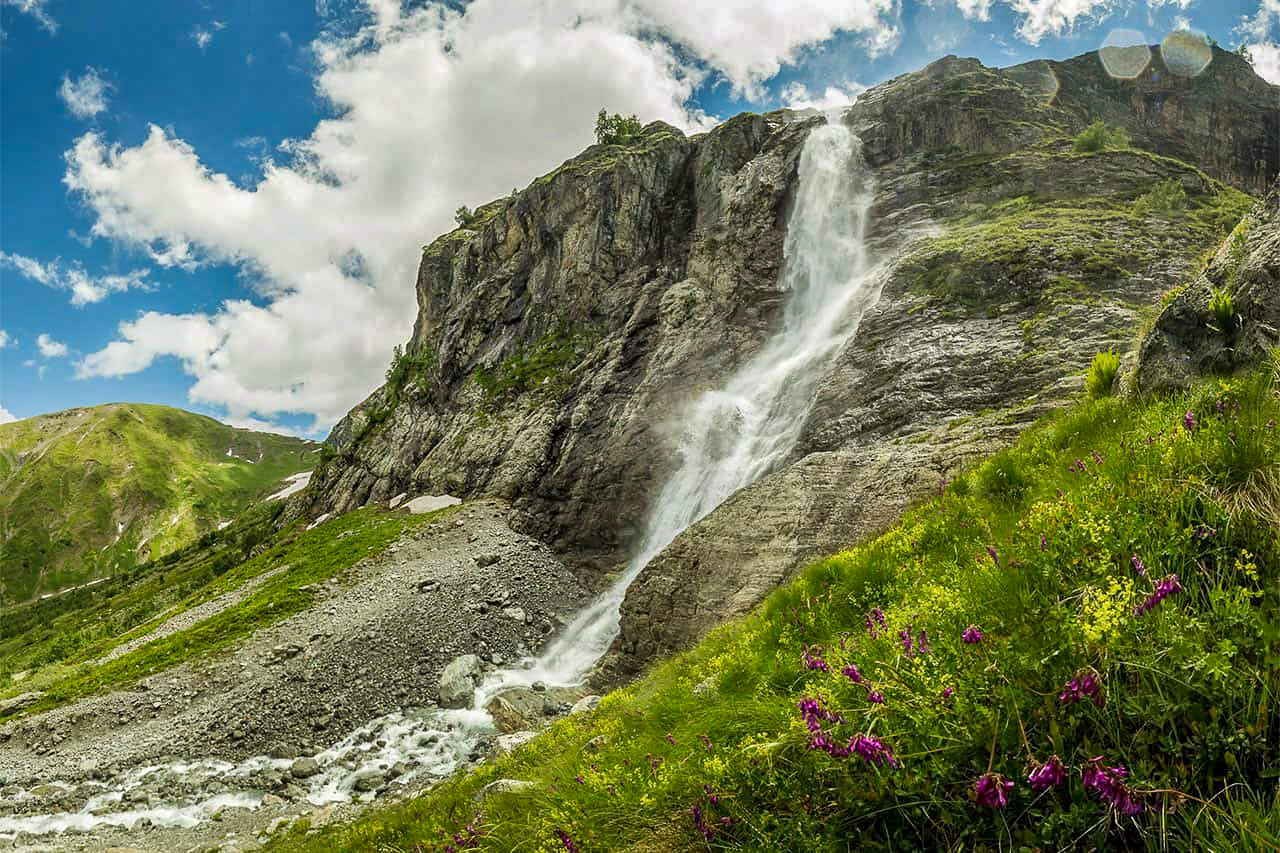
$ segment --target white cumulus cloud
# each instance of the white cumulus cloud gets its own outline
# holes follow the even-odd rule
[[[874,53],[897,41],[897,31],[892,22],[898,6],[893,0],[741,0],[691,5],[685,0],[631,0],[631,10],[640,26],[653,25],[665,35],[682,44],[720,70],[736,87],[746,88],[777,73],[784,64],[794,61],[802,48],[823,42],[842,31],[863,34]]]
[[[1016,29],[1018,36],[1032,44],[1038,44],[1047,36],[1059,36],[1069,33],[1079,19],[1101,20],[1117,6],[1117,0],[1007,0],[1008,4],[1021,19]]]
[[[41,27],[51,34],[56,34],[59,26],[57,22],[49,13],[47,9],[47,0],[0,0],[0,5],[12,6],[21,12],[32,16]]]
[[[1263,42],[1246,45],[1248,57],[1258,76],[1273,84],[1280,84],[1280,44],[1273,42]]]
[[[1244,37],[1243,48],[1258,75],[1272,84],[1280,84],[1280,0],[1261,0],[1255,14],[1243,18],[1235,29]]]
[[[12,345],[16,346],[17,342],[16,340],[12,338],[6,330],[0,329],[0,350]]]
[[[37,343],[38,349],[41,355],[46,358],[57,358],[66,357],[70,352],[68,346],[54,339],[45,333],[38,334]]]
[[[209,169],[193,146],[154,125],[141,145],[122,148],[95,131],[82,136],[68,152],[65,182],[95,217],[90,234],[134,245],[164,266],[188,269],[211,262],[237,265],[254,284],[259,299],[226,301],[214,314],[149,314],[121,326],[119,338],[80,363],[84,376],[119,375],[143,369],[160,356],[177,356],[196,381],[188,391],[191,401],[226,407],[232,419],[289,412],[310,414],[325,428],[380,382],[392,345],[407,338],[416,309],[413,283],[421,246],[451,226],[455,207],[483,203],[553,168],[591,142],[595,112],[601,107],[701,130],[708,120],[686,105],[709,64],[738,86],[750,86],[796,56],[797,51],[844,29],[874,37],[877,15],[894,6],[891,0],[805,1],[802,11],[781,0],[744,0],[688,15],[688,5],[658,0],[477,0],[459,9],[437,4],[405,10],[393,0],[367,0],[368,24],[351,38],[328,36],[312,46],[318,66],[316,90],[334,109],[306,139],[285,141],[283,162],[264,161],[262,178],[252,187]],[[690,50],[706,61],[689,64]]]
[[[201,51],[204,51],[212,40],[216,33],[224,29],[227,25],[221,21],[215,20],[206,26],[196,25],[191,32],[191,37]]]
[[[0,424],[4,424],[16,422],[19,419],[1,405],[0,407]]]
[[[827,85],[821,93],[812,91],[802,83],[793,82],[782,90],[780,97],[783,106],[795,109],[804,109],[808,108],[824,111],[852,104],[861,93],[866,90],[866,86],[852,82],[841,85]]]
[[[110,83],[103,79],[96,69],[89,67],[78,79],[73,80],[68,76],[64,75],[57,94],[75,117],[82,119],[91,119],[108,109],[108,95],[111,88]]]
[[[986,22],[990,20],[990,12],[993,0],[956,0],[957,7],[964,17]]]
[[[58,258],[45,264],[25,256],[0,251],[0,268],[11,267],[27,278],[50,287],[67,291],[71,294],[71,304],[77,307],[102,301],[110,294],[133,289],[149,289],[151,284],[148,278],[150,270],[138,269],[122,274],[89,275],[79,263],[66,264]]]

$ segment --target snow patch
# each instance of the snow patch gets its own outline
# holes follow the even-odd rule
[[[265,500],[269,501],[282,499],[290,496],[302,490],[309,482],[312,475],[311,470],[290,476],[286,480],[287,485],[279,491],[267,497]]]
[[[331,515],[330,513],[324,513],[313,521],[310,525],[307,526],[306,530],[309,531],[315,528],[326,521],[330,519]]]
[[[426,514],[443,508],[460,504],[461,500],[456,497],[447,495],[439,496],[422,496],[407,502],[405,506],[411,514]]]

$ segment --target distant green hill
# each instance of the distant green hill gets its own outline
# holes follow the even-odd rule
[[[0,426],[0,606],[75,586],[166,554],[235,517],[251,500],[269,494],[288,476],[311,468],[319,443],[229,427],[210,418],[165,406],[138,404],[110,404],[97,407],[72,409]]]

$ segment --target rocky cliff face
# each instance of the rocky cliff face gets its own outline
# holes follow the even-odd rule
[[[1280,342],[1280,181],[1261,204],[1235,228],[1197,276],[1184,287],[1172,291],[1150,331],[1143,338],[1132,385],[1141,392],[1186,387],[1197,376],[1226,373],[1263,360]]]
[[[680,537],[645,570],[629,592],[609,672],[622,675],[657,654],[681,647],[719,621],[749,608],[805,560],[863,538],[973,455],[986,452],[1079,387],[1079,372],[1100,348],[1126,348],[1141,311],[1196,269],[1197,259],[1231,227],[1277,171],[1278,93],[1233,55],[1219,51],[1196,78],[1173,75],[1158,56],[1137,80],[1113,81],[1095,55],[997,70],[953,57],[871,89],[842,117],[860,136],[877,184],[871,245],[883,264],[881,300],[823,379],[803,436],[789,462],[739,493]],[[778,322],[783,240],[800,147],[817,114],[743,115],[695,138],[654,123],[633,146],[595,146],[523,190],[478,210],[476,220],[426,246],[417,284],[420,310],[406,356],[381,388],[333,430],[328,459],[293,512],[340,512],[407,491],[499,496],[513,502],[519,527],[549,542],[590,579],[617,568],[632,547],[647,507],[673,466],[671,436],[687,404],[755,351]],[[1070,137],[1098,118],[1127,128],[1134,147],[1087,154],[1073,152]],[[1186,194],[1182,208],[1152,208],[1149,193],[1162,183]]]

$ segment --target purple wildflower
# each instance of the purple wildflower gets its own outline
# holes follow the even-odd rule
[[[1058,755],[1052,755],[1046,762],[1034,765],[1028,776],[1028,783],[1034,791],[1042,791],[1065,782],[1067,778],[1067,770]]]
[[[878,766],[887,766],[895,768],[900,766],[897,760],[893,755],[891,748],[878,738],[858,734],[851,740],[848,749],[852,753],[857,754],[869,763]]]
[[[903,646],[904,652],[908,657],[913,656],[913,640],[912,635],[909,629],[903,629],[898,632]]]
[[[1015,784],[998,773],[987,773],[978,779],[974,786],[973,793],[975,801],[980,805],[990,808],[1004,809],[1008,803],[1008,796]]]
[[[1193,431],[1196,427],[1196,419],[1192,411],[1188,409],[1183,419],[1183,426],[1188,431]]]
[[[965,644],[980,644],[983,640],[984,636],[981,630],[976,625],[969,625],[962,633],[962,639]]]
[[[579,849],[569,834],[562,829],[556,829],[555,833],[564,846],[567,853],[579,853]]]
[[[886,700],[884,695],[881,692],[869,690],[867,694],[867,701],[872,704],[884,704]]]
[[[806,698],[798,702],[798,707],[805,722],[810,731],[815,732],[820,731],[822,722],[826,721],[837,722],[841,721],[839,715],[833,714],[826,710],[816,699]]]
[[[1000,561],[997,549],[992,545],[986,545],[986,550],[996,567],[1000,567]]]
[[[830,672],[830,667],[822,657],[822,649],[819,645],[812,648],[806,647],[803,653],[803,663],[806,669],[824,672]]]
[[[1145,577],[1146,575],[1146,568],[1142,559],[1137,553],[1131,556],[1131,564],[1134,571],[1139,575]]]
[[[676,738],[670,733],[666,733],[666,740],[673,746],[677,744]]]
[[[1042,532],[1040,535],[1040,549],[1042,552],[1047,550],[1047,538]]]
[[[706,823],[702,811],[701,804],[695,804],[691,810],[693,822],[695,827],[704,838],[709,841],[714,839],[716,834],[716,829]]]
[[[706,749],[710,751],[712,748],[712,742],[710,738],[705,734],[699,734],[698,737],[701,742]]]
[[[1177,574],[1170,574],[1157,582],[1152,595],[1134,609],[1134,617],[1140,618],[1160,604],[1160,602],[1170,594],[1183,592]]]
[[[931,653],[931,645],[927,633],[924,629],[921,629],[918,635],[917,642],[917,648],[920,654],[926,654],[926,655]]]
[[[1109,803],[1122,814],[1129,816],[1142,812],[1144,807],[1141,801],[1141,795],[1131,789],[1124,781],[1128,775],[1127,769],[1121,765],[1109,767],[1102,766],[1103,756],[1092,758],[1081,770],[1082,783],[1085,788],[1093,791],[1103,800]]]
[[[871,611],[866,618],[866,626],[871,639],[877,639],[879,635],[877,628],[882,629],[887,628],[887,623],[884,612],[877,608]]]
[[[1060,702],[1065,705],[1078,702],[1085,698],[1089,698],[1095,706],[1101,708],[1105,703],[1105,691],[1097,674],[1091,670],[1081,670],[1065,685],[1060,696]]]
[[[843,668],[842,673],[850,679],[853,683],[858,684],[863,683],[863,677],[858,667],[855,664],[851,664]]]
[[[954,687],[948,686],[942,691],[941,695],[944,700],[950,700],[954,695]]]

